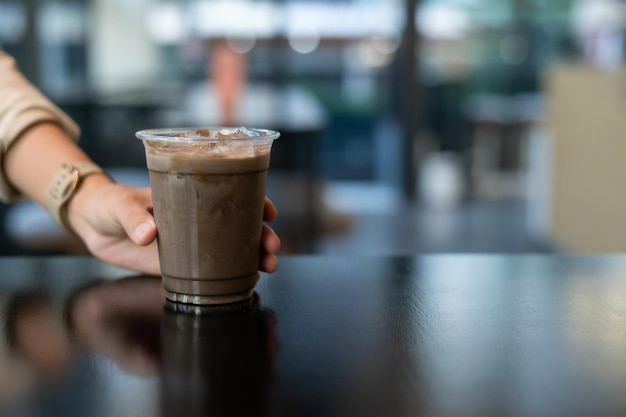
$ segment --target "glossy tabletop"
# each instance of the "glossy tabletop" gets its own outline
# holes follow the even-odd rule
[[[209,309],[197,315],[165,303],[159,277],[139,277],[86,257],[0,258],[0,416],[493,416],[626,416],[626,256],[462,255],[429,255],[416,257],[283,257],[278,272],[261,278],[253,302],[234,308]]]

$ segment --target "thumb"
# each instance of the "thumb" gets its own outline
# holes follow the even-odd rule
[[[144,246],[149,244],[156,239],[157,231],[156,224],[150,211],[151,203],[151,195],[149,189],[134,189],[129,187],[131,198],[120,199],[117,212],[117,217],[120,223],[131,240],[138,245]]]
[[[148,212],[148,217],[141,221],[135,224],[137,225],[132,229],[132,233],[128,233],[132,240],[137,244],[143,246],[150,244],[155,239],[157,234],[157,230],[156,225],[152,217]]]

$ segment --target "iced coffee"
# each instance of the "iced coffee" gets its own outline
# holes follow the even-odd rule
[[[158,247],[163,283],[169,299],[176,302],[196,304],[220,304],[241,301],[250,298],[259,276],[259,263],[266,181],[272,143],[279,136],[278,132],[261,129],[234,128],[230,129],[165,129],[141,131],[136,134],[144,143],[158,233]]]

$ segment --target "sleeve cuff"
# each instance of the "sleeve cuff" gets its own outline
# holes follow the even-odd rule
[[[0,201],[7,203],[16,201],[22,198],[21,194],[8,182],[4,174],[3,162],[5,153],[12,143],[27,129],[33,125],[46,122],[50,122],[58,124],[66,133],[71,138],[75,141],[78,141],[80,134],[80,128],[71,118],[51,103],[40,102],[35,104],[31,107],[24,109],[11,120],[11,124],[7,131],[3,133],[1,140],[0,153],[0,170],[3,172],[0,176]]]

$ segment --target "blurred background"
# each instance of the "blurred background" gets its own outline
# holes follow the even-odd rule
[[[283,253],[402,254],[441,252],[609,252],[626,250],[626,78],[624,72],[625,3],[617,0],[275,0],[0,0],[0,45],[15,57],[24,74],[82,126],[81,146],[121,182],[147,185],[143,147],[133,133],[145,128],[211,125],[240,125],[277,129],[283,134],[274,146],[267,194],[275,201],[281,216],[273,225],[283,240]],[[65,251],[60,233],[37,206],[23,203],[0,208],[3,226],[0,239],[3,254]]]

